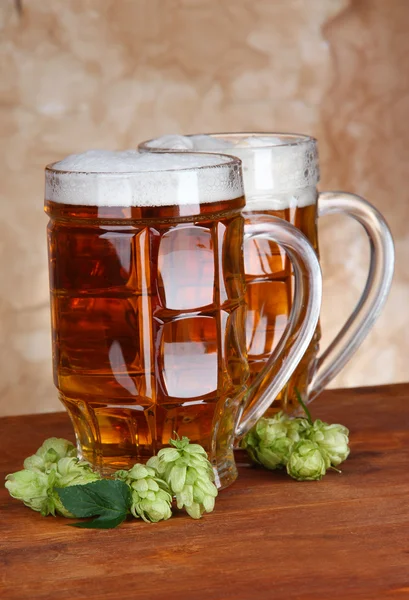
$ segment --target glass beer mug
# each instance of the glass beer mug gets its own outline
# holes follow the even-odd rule
[[[68,411],[74,427],[79,454],[104,475],[147,459],[178,434],[204,446],[212,463],[219,488],[229,485],[237,476],[232,444],[239,428],[242,435],[263,413],[271,400],[288,380],[309,344],[318,322],[321,293],[321,274],[316,254],[304,236],[289,224],[274,217],[255,218],[251,225],[245,225],[242,210],[245,204],[240,160],[225,155],[176,153],[148,154],[132,150],[124,152],[92,151],[69,157],[46,168],[45,209],[50,219],[48,229],[54,373],[58,395]],[[243,257],[243,238],[279,243],[289,255],[295,274],[295,299],[290,328],[294,337],[290,350],[278,346],[255,383],[264,390],[252,404],[255,387],[250,382],[245,340],[245,287]],[[265,300],[274,304],[274,296]]]
[[[277,397],[271,395],[271,401],[275,400],[270,412],[282,409],[291,412],[298,407],[296,389],[306,403],[315,398],[348,361],[371,329],[387,298],[391,284],[394,265],[394,251],[391,233],[381,214],[365,200],[353,194],[338,192],[327,192],[318,194],[319,166],[316,140],[305,135],[266,133],[235,133],[237,134],[168,135],[139,144],[139,148],[144,151],[181,150],[199,152],[222,152],[239,157],[242,161],[246,203],[245,214],[250,223],[255,213],[279,217],[291,223],[306,235],[318,255],[317,217],[329,214],[342,213],[353,218],[363,226],[368,236],[370,245],[370,261],[368,277],[363,293],[355,309],[334,340],[322,354],[318,357],[320,334],[319,324],[307,351],[293,375]],[[288,323],[294,290],[294,280],[290,263],[284,252],[269,239],[250,239],[244,245],[245,274],[247,286],[246,294],[248,309],[246,323],[247,347],[251,376],[253,381],[264,367]],[[275,302],[266,302],[273,296]]]

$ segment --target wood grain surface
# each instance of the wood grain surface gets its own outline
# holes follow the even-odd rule
[[[180,600],[289,600],[409,599],[409,384],[325,392],[312,406],[313,416],[350,427],[352,452],[340,475],[330,471],[321,482],[295,482],[282,473],[242,465],[237,483],[220,494],[213,513],[196,522],[181,512],[165,523],[151,524],[133,520],[112,531],[79,530],[68,526],[64,518],[44,518],[9,497],[3,486],[0,492],[0,599],[5,600],[29,599]],[[52,436],[73,437],[68,417],[62,413],[0,418],[0,476],[20,469],[24,458],[35,451],[45,438]]]

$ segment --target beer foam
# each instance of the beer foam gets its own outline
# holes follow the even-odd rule
[[[151,140],[150,147],[162,149],[183,150],[194,150],[194,144],[193,140],[189,137],[176,134],[168,134],[155,139]]]
[[[141,148],[150,149],[175,149],[198,152],[202,151],[223,152],[236,156],[242,160],[244,187],[246,199],[246,208],[250,210],[283,210],[288,208],[308,206],[316,202],[317,195],[315,189],[319,179],[318,153],[315,140],[307,136],[286,134],[254,135],[244,133],[239,135],[229,134],[212,135],[206,134],[186,136],[178,135],[167,135],[144,143]]]
[[[284,144],[283,139],[278,137],[272,136],[251,136],[243,139],[241,145],[244,147],[248,146],[251,147],[257,147],[276,146],[280,146]]]
[[[71,155],[62,160],[46,167],[46,199],[59,203],[95,206],[135,206],[146,207],[180,205],[192,205],[230,200],[241,197],[243,193],[240,164],[231,157],[224,155],[197,153],[145,153],[134,150],[119,151],[97,150],[90,150],[81,154]]]
[[[186,136],[175,134],[169,134],[149,141],[146,146],[150,148],[169,150],[186,150],[203,152],[210,151],[215,151],[232,149],[236,146],[232,142],[224,139],[211,136],[207,134],[201,134]]]

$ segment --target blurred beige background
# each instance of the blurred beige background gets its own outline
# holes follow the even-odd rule
[[[370,336],[332,386],[370,385],[408,380],[409,212],[407,185],[409,174],[409,4],[408,0],[97,0],[2,0],[0,7],[0,145],[2,167],[0,189],[0,263],[2,282],[0,289],[0,415],[61,409],[52,383],[45,231],[46,218],[43,212],[43,165],[87,148],[125,148],[135,146],[141,140],[167,132],[200,132],[220,130],[271,130],[303,132],[318,136],[322,163],[322,189],[345,189],[365,196],[384,213],[393,230],[398,256],[393,290],[387,306]],[[322,317],[325,346],[354,305],[365,279],[368,253],[366,239],[356,226],[339,217],[323,219],[320,229],[325,298]]]

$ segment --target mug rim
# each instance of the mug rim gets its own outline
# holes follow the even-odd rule
[[[192,166],[180,166],[172,168],[147,169],[147,170],[138,169],[127,171],[105,171],[87,170],[59,169],[54,167],[61,161],[55,161],[46,165],[45,170],[46,174],[81,176],[85,175],[101,177],[107,176],[111,176],[118,179],[122,177],[126,178],[139,175],[157,173],[161,173],[194,172],[213,169],[237,167],[242,167],[242,161],[237,157],[221,152],[191,152],[191,154],[203,155],[215,157],[219,157],[221,160],[212,164]],[[176,154],[187,155],[184,151],[174,150],[171,154]],[[169,153],[166,150],[162,153]]]
[[[178,134],[188,138],[194,138],[200,136],[207,136],[211,138],[222,139],[227,142],[232,140],[231,146],[225,147],[227,156],[229,151],[239,147],[242,150],[258,150],[265,149],[270,150],[275,148],[292,147],[299,147],[311,145],[317,145],[317,138],[306,134],[293,133],[289,132],[278,132],[235,131],[231,132],[218,132],[183,134]],[[241,140],[252,137],[259,138],[280,138],[282,143],[263,144],[250,146],[239,146],[233,143],[234,139]],[[144,151],[145,148],[157,151],[188,152],[197,152],[197,148],[191,149],[169,149],[151,146],[149,144],[159,138],[155,137],[144,141],[137,146]],[[216,153],[223,153],[224,148],[215,148]],[[202,153],[209,153],[209,149],[205,149]]]

